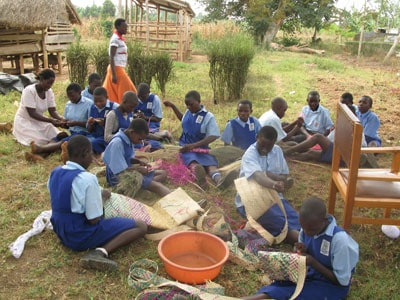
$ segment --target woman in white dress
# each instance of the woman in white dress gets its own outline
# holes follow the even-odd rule
[[[65,119],[56,112],[54,93],[51,88],[55,80],[55,73],[49,69],[43,69],[38,75],[39,82],[28,86],[23,90],[20,104],[14,119],[13,134],[19,143],[28,147],[33,142],[39,145],[44,145],[55,139],[65,137],[66,133],[59,130],[57,127],[61,127],[65,125]],[[43,114],[48,110],[49,117]]]

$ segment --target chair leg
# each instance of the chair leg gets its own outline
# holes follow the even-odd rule
[[[335,206],[338,190],[333,180],[331,180],[330,184],[330,188],[328,202],[328,213],[332,215],[334,215]]]
[[[343,229],[344,229],[348,232],[349,232],[352,220],[353,210],[353,202],[355,201],[350,201],[347,196],[346,198],[345,196],[344,201],[343,222]]]

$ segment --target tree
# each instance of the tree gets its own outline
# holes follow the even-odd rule
[[[335,0],[234,0],[230,1],[224,0],[220,1],[216,0],[200,0],[205,5],[209,20],[217,20],[224,19],[231,17],[237,20],[246,20],[252,28],[255,38],[265,46],[271,42],[279,30],[285,22],[291,22],[292,25],[298,23],[309,27],[315,28],[315,35],[322,27],[325,21],[329,20],[332,15],[331,9],[333,9]]]
[[[105,0],[102,8],[101,13],[103,17],[115,17],[116,12],[116,8],[114,4],[113,4],[111,0]]]

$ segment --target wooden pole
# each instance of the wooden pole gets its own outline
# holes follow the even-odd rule
[[[149,46],[150,40],[149,23],[149,5],[148,1],[150,0],[146,0],[146,48],[148,53],[149,51],[149,50],[150,44]]]

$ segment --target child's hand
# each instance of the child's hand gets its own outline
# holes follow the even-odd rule
[[[299,254],[303,254],[307,253],[307,248],[303,243],[297,242],[294,245],[294,252],[298,253]]]
[[[173,103],[169,101],[164,101],[163,104],[167,107],[172,107],[173,105]]]
[[[95,122],[101,126],[104,126],[105,122],[105,119],[103,118],[98,118],[94,119]]]
[[[195,149],[194,148],[193,144],[187,144],[185,145],[180,148],[180,152],[187,152],[193,150],[191,149]]]
[[[93,117],[89,117],[88,121],[87,122],[88,125],[93,125],[95,123],[95,119]]]
[[[273,186],[273,190],[274,189],[278,192],[283,192],[285,188],[285,184],[284,181],[276,181]]]
[[[297,124],[295,124],[299,127],[302,127],[304,123],[304,118],[301,116],[297,118]]]

